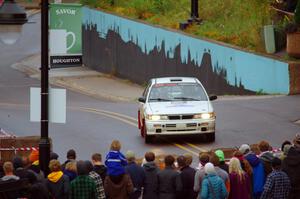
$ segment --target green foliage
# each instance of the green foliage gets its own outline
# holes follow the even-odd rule
[[[294,18],[295,16],[295,23],[298,25],[300,25],[300,1],[298,1],[296,8],[295,14]]]
[[[191,25],[186,31],[188,33],[220,41],[239,46],[251,50],[264,52],[264,44],[262,40],[261,31],[263,26],[272,22],[273,12],[270,8],[270,0],[253,0],[249,1],[241,0],[199,0],[199,13],[200,17],[204,22],[200,25]],[[178,30],[179,23],[188,19],[190,15],[191,0],[82,0],[81,1],[91,6],[97,7],[131,17],[133,18],[142,19],[153,24],[157,24]],[[113,6],[111,6],[111,1],[113,1]]]

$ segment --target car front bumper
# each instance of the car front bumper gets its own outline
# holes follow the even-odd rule
[[[147,120],[144,122],[146,123],[147,135],[194,135],[199,134],[214,133],[215,131],[215,119],[194,119],[190,120],[161,120],[157,121]]]

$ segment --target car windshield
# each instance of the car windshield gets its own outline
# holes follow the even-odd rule
[[[206,101],[208,100],[206,95],[203,89],[200,84],[194,83],[169,83],[167,84],[156,84],[152,86],[149,96],[148,100],[149,102],[164,101]]]

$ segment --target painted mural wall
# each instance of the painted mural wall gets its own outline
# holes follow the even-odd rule
[[[126,78],[138,83],[143,84],[153,77],[172,76],[194,76],[199,78],[209,93],[224,94],[253,94],[260,92],[273,94],[277,93],[285,94],[289,94],[289,68],[288,63],[283,62],[272,59],[207,41],[188,36],[187,35],[142,23],[117,16],[88,8],[83,8],[83,62],[87,66],[103,72],[116,74],[118,76]]]

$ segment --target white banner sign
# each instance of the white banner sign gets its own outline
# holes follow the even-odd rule
[[[54,123],[66,123],[66,89],[55,89],[49,88],[49,97],[48,101],[49,105],[49,122]],[[39,88],[32,88],[34,87],[30,88],[30,121],[35,122],[40,122],[41,118],[41,89]]]

